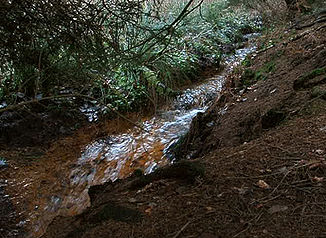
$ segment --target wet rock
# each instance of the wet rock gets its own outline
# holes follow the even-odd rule
[[[9,166],[5,158],[1,157],[0,158],[0,169],[5,168],[7,168]]]
[[[221,49],[223,53],[228,54],[230,54],[234,52],[236,48],[235,44],[226,44],[224,45],[223,45]]]

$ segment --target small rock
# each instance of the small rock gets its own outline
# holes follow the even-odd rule
[[[6,102],[2,102],[1,104],[0,102],[0,109],[4,108],[8,106]]]
[[[210,122],[206,124],[207,127],[211,127],[214,126],[214,122]]]
[[[0,158],[0,169],[3,168],[7,168],[9,166],[5,158],[1,157]]]
[[[245,93],[245,89],[243,89],[239,91],[239,95],[243,95]]]
[[[273,214],[279,212],[283,212],[287,210],[288,208],[287,206],[279,205],[276,205],[272,206],[269,210],[268,208],[268,213]]]

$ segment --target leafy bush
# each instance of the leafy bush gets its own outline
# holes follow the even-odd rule
[[[173,96],[177,88],[196,78],[206,65],[219,65],[222,45],[241,41],[242,34],[256,31],[259,26],[258,22],[243,8],[235,7],[227,0],[208,1],[204,4],[197,0],[181,1],[136,1],[117,0],[95,1],[65,1],[61,0],[46,2],[29,0],[20,5],[15,1],[5,3],[3,7],[7,13],[0,15],[0,77],[1,83],[0,100],[5,100],[9,104],[14,104],[22,100],[29,100],[41,96],[56,96],[68,91],[72,94],[81,94],[94,98],[101,103],[110,105],[110,108],[123,111],[136,110],[149,103],[157,105],[161,98]]]

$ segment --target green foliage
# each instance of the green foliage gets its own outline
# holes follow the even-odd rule
[[[241,63],[242,66],[246,67],[250,67],[252,65],[252,61],[250,57],[251,56],[246,56],[246,57]]]
[[[110,1],[86,2],[84,8],[73,2],[64,2],[48,6],[32,0],[22,4],[5,4],[8,12],[2,19],[0,34],[0,39],[12,39],[2,46],[0,73],[0,101],[5,100],[10,105],[18,102],[17,94],[24,95],[24,100],[33,99],[38,95],[51,96],[60,94],[64,88],[73,93],[85,94],[117,110],[124,111],[136,110],[151,103],[156,105],[161,97],[174,96],[176,88],[196,78],[206,65],[218,65],[221,55],[221,45],[241,41],[243,34],[256,31],[259,27],[259,22],[242,8],[232,6],[229,1],[224,0],[203,4],[200,9],[196,7],[197,0],[191,7],[188,0],[171,2],[168,8],[163,11],[160,5],[143,1],[132,1],[118,0],[112,9],[108,7]],[[20,13],[29,15],[33,11],[34,19],[26,17],[20,18]],[[13,26],[8,25],[8,20],[18,20]],[[12,34],[11,27],[17,28],[17,35]],[[47,24],[47,20],[52,20],[55,24]],[[94,15],[95,10],[100,14]],[[73,11],[73,6],[77,11]]]
[[[307,88],[312,87],[320,83],[320,81],[324,81],[326,80],[326,76],[324,79],[319,80],[318,77],[316,80],[315,78],[319,76],[322,76],[326,74],[326,67],[322,67],[324,68],[319,68],[315,69],[310,72],[306,73],[305,74],[300,76],[297,80],[294,81],[293,88],[296,90],[303,88]]]
[[[318,76],[320,76],[326,74],[326,67],[322,68],[319,68],[315,69],[310,72],[307,73],[302,76],[301,75],[302,80],[305,80],[303,81],[307,80],[312,79]]]
[[[251,70],[253,69],[246,68],[244,71],[244,72],[241,77],[241,82],[243,86],[249,86],[261,80],[266,80],[268,76],[268,74],[275,71],[276,69],[276,63],[273,59],[272,61],[268,62],[265,64],[259,69],[255,71]]]

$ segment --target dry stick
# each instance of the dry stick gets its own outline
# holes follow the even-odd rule
[[[256,52],[257,55],[262,53],[276,46],[274,45],[275,44],[271,45],[263,49]]]
[[[66,98],[70,98],[77,97],[86,98],[90,100],[96,100],[96,99],[90,96],[79,94],[67,94],[65,95],[59,95],[46,97],[39,99],[35,99],[28,101],[23,102],[13,105],[7,107],[2,109],[0,109],[0,113],[5,112],[3,111],[13,110],[20,107],[35,103],[39,103],[41,101],[56,99]],[[132,121],[122,114],[111,107],[111,106],[98,102],[100,104],[107,107],[116,114],[120,117],[132,124],[138,128],[144,131],[149,132],[146,130],[140,125]]]
[[[173,236],[173,238],[177,238],[186,228],[190,223],[190,221],[189,221],[175,234],[177,235]]]
[[[232,237],[237,237],[248,230],[249,229],[251,225],[249,224],[246,228],[235,235]]]

